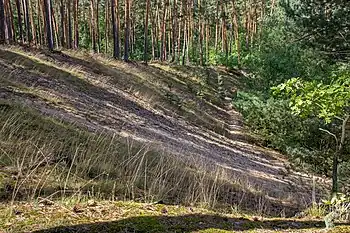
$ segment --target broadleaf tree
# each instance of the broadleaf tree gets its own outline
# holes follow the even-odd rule
[[[339,133],[335,132],[331,132],[325,129],[319,129],[333,136],[336,142],[337,147],[333,156],[332,181],[332,194],[338,193],[338,169],[339,161],[343,160],[344,152],[343,154],[344,146],[348,132],[348,125],[350,121],[350,72],[347,71],[336,77],[330,83],[326,83],[314,81],[304,81],[299,78],[293,78],[275,87],[273,87],[274,95],[281,96],[287,96],[289,99],[289,105],[293,113],[303,117],[317,117],[324,120],[328,124],[336,124],[340,128]]]

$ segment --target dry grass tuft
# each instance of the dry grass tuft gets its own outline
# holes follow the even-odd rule
[[[209,208],[224,208],[229,209],[231,205],[243,205],[239,208],[255,210],[253,206],[243,204],[263,199],[263,194],[253,194],[248,192],[240,181],[232,179],[222,167],[216,166],[210,166],[193,158],[185,159],[154,151],[149,145],[138,143],[130,139],[126,140],[116,136],[101,132],[90,133],[81,128],[49,117],[43,117],[36,112],[7,102],[0,102],[0,109],[0,162],[0,199],[12,202],[23,200],[38,201],[41,197],[50,200],[62,199],[67,197],[81,199],[88,197],[113,200],[121,199],[126,200],[136,200],[149,203],[160,201],[166,203],[179,203],[187,205],[197,205]]]

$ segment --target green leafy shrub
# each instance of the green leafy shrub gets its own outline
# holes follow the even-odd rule
[[[303,166],[317,172],[328,175],[331,162],[327,149],[334,147],[331,140],[329,140],[329,136],[319,131],[319,127],[325,127],[324,122],[316,118],[308,119],[303,119],[293,114],[289,109],[287,101],[283,100],[275,99],[271,97],[265,100],[266,97],[262,94],[242,92],[238,92],[234,104],[237,109],[243,114],[246,124],[250,126],[253,132],[261,136],[264,140],[267,146],[277,149],[288,154],[296,165]]]

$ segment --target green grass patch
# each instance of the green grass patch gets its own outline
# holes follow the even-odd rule
[[[10,208],[8,206],[0,205],[0,230],[7,233],[12,232],[45,232],[49,233],[58,232],[147,232],[200,232],[204,233],[223,232],[286,232],[325,232],[323,222],[319,220],[301,219],[265,218],[250,216],[245,216],[219,213],[205,209],[193,207],[187,207],[176,205],[171,205],[118,201],[98,201],[91,199],[76,201],[69,199],[52,202],[48,202],[44,198],[36,202],[16,203]],[[350,228],[345,225],[338,225],[333,229],[328,231],[333,233],[346,232]]]

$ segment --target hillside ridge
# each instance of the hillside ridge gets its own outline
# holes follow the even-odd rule
[[[304,174],[293,171],[285,158],[278,153],[256,145],[244,126],[240,114],[232,108],[230,104],[224,97],[233,98],[232,87],[239,88],[240,77],[222,68],[208,67],[185,67],[156,63],[152,63],[147,66],[137,63],[125,63],[86,53],[69,51],[50,53],[44,50],[15,47],[0,47],[0,99],[21,104],[39,111],[44,115],[51,116],[85,127],[92,131],[99,130],[137,141],[158,151],[196,160],[209,165],[217,165],[225,169],[229,177],[233,177],[241,182],[245,182],[255,190],[265,192],[268,199],[280,201],[288,206],[297,206],[310,202],[312,194],[312,178]],[[316,195],[323,194],[321,188]]]

